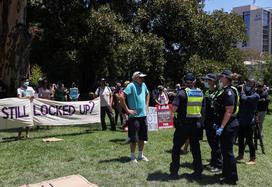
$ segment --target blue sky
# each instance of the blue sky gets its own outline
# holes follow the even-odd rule
[[[224,11],[230,12],[232,9],[234,7],[248,5],[252,5],[254,0],[206,0],[205,5],[204,11],[212,11],[216,9],[224,9]],[[272,0],[255,0],[255,4],[256,6],[265,7],[271,7],[272,9]]]

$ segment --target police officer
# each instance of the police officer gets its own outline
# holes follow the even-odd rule
[[[234,138],[238,131],[239,124],[236,116],[239,110],[239,93],[235,87],[231,86],[232,76],[232,72],[229,70],[224,70],[219,76],[219,89],[222,88],[223,92],[216,97],[214,102],[216,121],[217,128],[216,133],[217,136],[220,136],[221,150],[223,158],[223,165],[222,172],[223,178],[219,181],[223,184],[225,183],[228,184],[235,184],[238,179],[237,169],[236,162],[233,152],[233,148]]]
[[[244,155],[245,146],[248,145],[249,147],[250,156],[250,160],[245,164],[252,165],[256,164],[255,158],[256,160],[255,148],[253,142],[253,128],[255,124],[254,125],[257,115],[257,110],[258,102],[260,97],[255,91],[255,81],[253,80],[247,80],[246,84],[244,85],[241,93],[240,94],[240,107],[238,115],[239,127],[238,135],[239,149],[239,154],[236,160],[242,160]]]
[[[218,136],[216,136],[216,129],[212,126],[216,123],[214,119],[214,110],[213,101],[216,96],[220,94],[224,90],[218,90],[217,81],[217,75],[213,74],[214,73],[210,73],[201,79],[205,80],[204,81],[204,85],[207,90],[205,93],[205,98],[204,96],[205,104],[205,115],[204,126],[206,133],[208,143],[211,149],[211,158],[210,162],[208,166],[211,172],[218,172],[221,170],[222,166],[222,156],[220,146],[220,142]]]
[[[188,176],[192,179],[200,179],[203,168],[202,169],[202,164],[200,148],[199,139],[199,134],[201,130],[201,126],[200,121],[202,115],[201,114],[203,99],[203,94],[201,90],[195,87],[196,77],[191,73],[187,73],[184,78],[185,89],[180,90],[175,98],[173,102],[173,112],[177,112],[177,118],[175,121],[175,125],[176,129],[174,133],[173,141],[172,156],[172,161],[170,165],[170,176],[174,178],[178,177],[178,172],[180,165],[180,152],[181,148],[184,144],[189,137],[190,145],[193,157],[193,164],[194,172]]]

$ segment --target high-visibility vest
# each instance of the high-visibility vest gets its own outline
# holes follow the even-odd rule
[[[240,99],[239,93],[236,87],[232,86],[230,86],[233,91],[234,91],[236,96],[235,99],[235,105],[232,115],[234,117],[236,117],[239,111]],[[220,90],[219,90],[218,94],[215,96],[217,97],[221,96],[224,92],[224,89]]]
[[[201,90],[197,88],[195,89],[186,88],[185,91],[186,91],[187,99],[186,117],[189,118],[201,118],[201,114],[203,98],[203,94]]]

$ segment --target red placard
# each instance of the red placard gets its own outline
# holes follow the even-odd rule
[[[169,128],[173,128],[174,127],[173,120],[172,109],[172,105],[170,104],[165,104],[163,105],[156,105],[157,109],[158,117],[158,125],[159,129]]]

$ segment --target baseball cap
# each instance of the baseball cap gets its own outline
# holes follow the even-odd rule
[[[101,78],[101,81],[106,81],[106,79],[105,78]]]
[[[216,81],[217,79],[217,78],[216,74],[210,73],[209,72],[206,76],[202,77],[203,80],[207,80]]]
[[[224,70],[222,70],[224,71],[217,76],[220,77],[224,77],[230,79],[232,78],[232,72],[230,70],[226,69]]]
[[[132,79],[136,79],[138,77],[144,77],[148,75],[141,73],[143,72],[137,71],[133,73],[132,78]]]
[[[184,77],[184,81],[195,81],[196,79],[194,75],[192,74],[194,73],[187,73]]]

